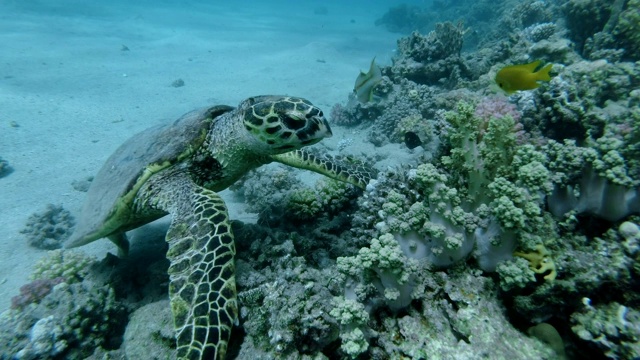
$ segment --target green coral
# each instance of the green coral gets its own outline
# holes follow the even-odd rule
[[[301,220],[310,220],[315,218],[322,212],[333,214],[342,210],[348,205],[352,198],[353,191],[353,187],[349,184],[331,179],[327,180],[323,179],[316,183],[315,189],[307,188],[301,188],[291,191],[287,199],[286,206],[286,211],[296,219]]]
[[[414,285],[411,281],[418,271],[418,264],[416,260],[407,258],[403,252],[397,240],[389,232],[373,239],[369,247],[361,248],[357,255],[348,257],[337,257],[337,270],[348,280],[348,284],[354,282],[374,285],[377,290],[377,294],[393,309],[398,309],[407,305],[412,300]],[[375,296],[375,292],[367,294],[368,290],[356,286],[352,289],[360,299],[369,296]]]
[[[82,281],[88,273],[90,265],[96,262],[96,258],[85,254],[79,251],[67,250],[58,249],[58,250],[49,251],[46,256],[39,260],[34,266],[34,270],[30,277],[31,280],[42,280],[49,279],[64,278],[66,283],[70,284]]]
[[[320,202],[316,193],[313,189],[303,188],[304,189],[299,189],[291,193],[287,202],[287,212],[297,219],[302,220],[307,220],[312,218],[319,214],[322,209],[322,205]]]
[[[464,210],[463,205],[463,199],[457,189],[450,185],[452,182],[447,175],[432,164],[426,163],[418,166],[417,169],[410,171],[409,178],[411,183],[415,183],[419,192],[425,194],[427,198],[424,205],[424,219],[414,215],[415,211],[410,210],[402,218],[419,219],[423,225],[419,230],[425,235],[440,237],[444,236],[444,232],[437,230],[442,228],[437,225],[425,220],[429,220],[428,215],[437,214],[440,222],[447,222],[453,227],[460,227],[462,231],[469,233],[473,232],[478,224],[478,220],[476,216]],[[415,225],[411,227],[415,230]]]
[[[346,326],[360,326],[365,325],[369,320],[369,315],[364,306],[364,305],[356,301],[338,297],[335,297],[333,301],[334,308],[330,311],[330,315],[336,319],[339,324]]]
[[[496,272],[498,273],[500,281],[500,288],[504,291],[509,291],[515,289],[520,289],[524,288],[529,284],[536,282],[535,274],[533,270],[531,269],[527,260],[523,258],[516,257],[512,260],[500,262],[496,268]]]
[[[352,199],[354,192],[354,188],[352,185],[345,182],[331,179],[321,179],[316,184],[316,190],[319,200],[326,211],[333,213],[343,210]]]
[[[617,221],[631,214],[640,211],[640,206],[634,199],[638,194],[640,182],[640,175],[637,167],[638,161],[635,157],[640,148],[640,144],[625,141],[622,134],[628,135],[630,139],[635,139],[631,135],[635,130],[629,129],[629,124],[609,124],[605,129],[603,135],[594,140],[588,139],[583,146],[578,146],[575,141],[567,140],[563,143],[549,141],[545,148],[549,161],[547,167],[551,172],[551,178],[556,187],[548,198],[549,210],[559,218],[573,209],[578,213],[590,213],[606,220]]]
[[[640,7],[640,0],[629,0],[624,11],[620,14],[617,24],[613,30],[613,34],[618,40],[624,44],[625,52],[626,57],[637,60],[640,58],[640,13],[638,10]]]
[[[399,284],[403,284],[407,282],[409,278],[410,272],[405,269],[407,261],[393,235],[389,234],[384,234],[377,238],[373,239],[369,247],[361,248],[356,257],[339,257],[337,260],[338,270],[347,274],[353,274],[358,273],[362,270],[390,275],[397,279]],[[373,276],[370,272],[368,275]]]
[[[635,163],[638,161],[635,157],[639,151],[639,142],[626,142],[614,134],[608,127],[604,135],[594,141],[590,142],[591,147],[596,151],[596,156],[591,159],[591,165],[598,174],[614,184],[629,187],[637,186],[640,181],[636,176],[631,175],[638,170],[630,167],[636,167]],[[633,164],[628,164],[627,158],[623,154],[627,155],[630,160],[634,162]],[[640,140],[640,139],[629,139],[632,140]]]
[[[366,326],[369,319],[369,315],[363,304],[356,301],[337,297],[333,299],[334,308],[330,311],[330,315],[337,319],[341,327],[340,337],[342,341],[341,348],[344,352],[352,358],[355,358],[366,351],[369,345],[362,328]]]
[[[447,121],[451,126],[447,133],[446,138],[451,147],[450,154],[441,158],[442,163],[449,172],[455,175],[454,181],[462,183],[468,201],[475,207],[486,201],[483,195],[486,191],[490,180],[498,176],[505,176],[509,174],[516,147],[515,122],[511,116],[493,117],[486,121],[475,115],[475,107],[465,102],[459,102],[455,111],[448,112],[445,117]]]
[[[487,204],[491,210],[491,215],[497,219],[504,230],[521,230],[540,221],[544,196],[552,191],[551,172],[545,167],[548,160],[544,153],[537,150],[531,145],[518,145],[516,141],[515,121],[511,116],[491,117],[486,121],[476,116],[472,105],[461,101],[455,111],[447,113],[446,119],[451,126],[446,136],[451,147],[450,154],[442,157],[442,163],[450,176],[448,181],[445,175],[431,177],[437,181],[447,181],[450,188],[461,189],[462,209],[476,211],[482,204]]]
[[[369,345],[367,340],[365,337],[363,332],[358,327],[348,332],[342,333],[341,336],[342,341],[341,348],[343,351],[353,359],[354,359],[367,350]]]
[[[561,143],[553,140],[549,140],[544,149],[549,159],[547,167],[552,173],[552,180],[555,184],[562,185],[566,185],[576,181],[580,177],[586,162],[597,157],[596,151],[591,148],[578,146],[575,140],[566,139]]]

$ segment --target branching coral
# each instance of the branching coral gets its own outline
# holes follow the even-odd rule
[[[417,83],[433,85],[444,79],[449,79],[453,76],[458,77],[452,82],[458,82],[459,78],[469,78],[469,71],[459,55],[463,44],[464,36],[467,30],[461,22],[455,25],[450,22],[436,24],[435,29],[425,36],[414,31],[409,37],[398,39],[398,49],[400,56],[394,60],[394,65],[391,70],[397,76],[411,80]]]
[[[44,257],[35,264],[33,272],[30,277],[33,280],[49,280],[61,278],[67,283],[71,284],[82,281],[88,273],[89,267],[97,261],[95,257],[90,256],[78,251],[58,249],[51,251]]]
[[[570,33],[572,39],[576,42],[581,50],[586,39],[604,28],[609,18],[611,11],[610,2],[603,0],[569,0],[563,6],[563,10]]]
[[[418,62],[427,62],[444,59],[451,56],[459,55],[463,42],[463,37],[466,31],[461,21],[455,25],[450,22],[437,23],[434,30],[430,32],[427,36],[423,36],[416,32],[412,33],[410,37],[398,40],[398,48],[401,54]]]
[[[625,54],[625,58],[632,60],[640,60],[640,15],[638,11],[640,7],[640,0],[629,0],[627,3],[626,8],[620,15],[617,23],[612,32],[617,40],[624,44]]]
[[[571,319],[573,325],[571,329],[582,340],[595,344],[604,354],[607,358],[616,359],[635,359],[640,357],[640,347],[638,343],[640,338],[640,312],[636,309],[632,308],[613,302],[614,303],[600,305],[595,307],[587,304],[582,311],[572,314]]]
[[[70,235],[75,224],[75,220],[69,211],[60,206],[49,204],[43,212],[32,214],[29,218],[25,227],[20,233],[26,234],[28,242],[32,246],[42,249],[50,250],[60,248],[62,244]]]

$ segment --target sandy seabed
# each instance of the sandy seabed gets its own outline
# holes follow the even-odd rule
[[[360,69],[366,69],[375,55],[380,63],[388,62],[398,37],[373,24],[387,9],[370,7],[366,1],[345,3],[346,8],[321,2],[254,2],[242,1],[223,6],[184,2],[152,2],[136,5],[72,1],[0,1],[0,157],[10,163],[15,171],[0,180],[0,312],[8,308],[19,287],[27,282],[33,265],[47,252],[29,246],[21,230],[32,213],[44,211],[47,204],[60,204],[77,216],[86,193],[73,190],[71,183],[95,174],[112,151],[133,134],[160,122],[173,120],[194,108],[217,104],[236,105],[246,97],[263,94],[284,94],[305,97],[328,112],[335,103],[345,102]],[[114,246],[106,239],[80,248],[101,258],[108,251],[115,252]],[[229,191],[223,193],[233,218],[251,217]],[[329,142],[337,143],[347,130],[338,128]],[[185,86],[175,87],[171,84],[179,78]],[[317,13],[323,7],[327,14]]]

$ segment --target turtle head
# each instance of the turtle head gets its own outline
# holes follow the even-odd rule
[[[332,136],[330,127],[321,110],[305,99],[296,97],[280,96],[256,96],[243,101],[239,107],[243,112],[242,118],[245,129],[260,143],[261,147],[270,153],[275,154],[283,153],[317,143],[323,139]]]

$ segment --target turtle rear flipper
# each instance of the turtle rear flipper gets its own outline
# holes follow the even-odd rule
[[[217,193],[194,184],[187,175],[177,172],[167,174],[158,174],[149,180],[140,191],[137,202],[142,206],[150,206],[169,212],[172,216],[172,221],[166,236],[169,247],[167,254],[170,264],[168,272],[170,277],[169,293],[176,334],[178,359],[224,359],[232,327],[237,318],[237,306],[234,263],[235,251],[234,241],[225,204]]]

